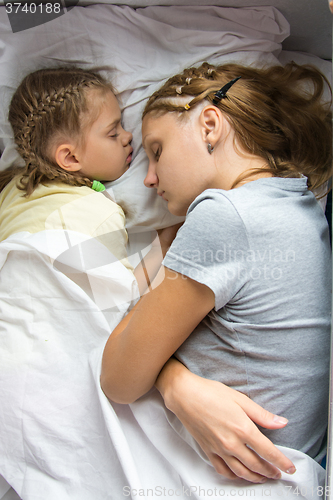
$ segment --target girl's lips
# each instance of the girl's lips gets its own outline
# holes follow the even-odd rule
[[[162,197],[165,201],[168,201],[166,197],[163,195],[165,195],[165,191],[161,191],[163,192],[157,193],[157,194]]]
[[[126,160],[126,163],[130,163],[132,160],[132,158],[133,148],[131,148],[130,152]]]

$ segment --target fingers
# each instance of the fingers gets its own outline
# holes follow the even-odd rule
[[[216,437],[213,445],[207,449],[206,442],[202,447],[208,456],[220,457],[222,464],[215,458],[213,465],[218,472],[224,475],[225,467],[224,463],[232,473],[236,476],[255,483],[261,483],[268,479],[277,479],[281,477],[280,469],[290,474],[294,473],[296,469],[291,461],[277,448],[273,444],[267,437],[262,434],[252,421],[244,422],[242,419],[241,423],[235,421],[230,433],[224,430],[223,434],[219,433]],[[232,478],[234,476],[226,476]]]
[[[219,454],[230,470],[238,477],[254,483],[262,483],[269,479],[279,479],[281,476],[281,472],[277,467],[261,457],[251,448],[247,446],[243,439],[232,439],[227,443],[224,439],[223,448],[223,452]]]
[[[275,447],[271,441],[258,430],[255,436],[252,435],[247,437],[247,443],[254,452],[261,457],[261,465],[259,469],[255,469],[256,471],[262,473],[260,474],[266,475],[266,473],[269,469],[268,465],[273,466],[289,474],[293,474],[296,470],[294,465],[289,458],[286,457],[279,449]]]
[[[293,474],[296,470],[294,464],[279,450],[273,445],[271,441],[262,434],[256,427],[251,430],[247,427],[243,426],[243,428],[238,432],[241,433],[244,441],[259,455],[268,462],[279,469],[289,474]],[[283,427],[287,424],[288,420],[280,416],[272,414],[245,396],[239,393],[238,399],[238,403],[252,421],[263,427],[271,429],[277,429]]]
[[[229,457],[224,460],[218,455],[212,455],[208,457],[216,471],[216,472],[225,477],[232,480],[243,479],[253,483],[265,483],[267,480],[267,478],[274,479],[278,479],[281,475],[277,469],[273,468],[271,473],[263,475],[259,474],[248,468],[241,462],[239,460],[232,456]],[[253,469],[257,468],[253,460]],[[259,463],[261,461],[260,457],[257,457]],[[252,460],[248,460],[249,463]],[[260,469],[259,465],[257,469]]]
[[[228,436],[225,434],[217,436],[213,446],[205,442],[198,441],[201,447],[218,473],[230,479],[241,478],[254,483],[262,483],[269,479],[279,479],[281,475],[280,469],[290,473],[294,472],[295,468],[290,460],[286,457],[271,443],[269,439],[262,435],[254,424],[251,422],[245,429],[239,429]],[[251,444],[246,444],[251,440]],[[260,457],[259,449],[262,454]]]
[[[217,473],[227,478],[228,479],[235,480],[240,478],[227,466],[227,465],[223,459],[219,456],[215,454],[210,454],[208,455],[207,455],[210,461]]]
[[[288,420],[282,416],[276,415],[266,410],[242,394],[239,393],[239,399],[238,403],[251,419],[253,421],[259,425],[266,428],[270,429],[274,429],[281,428],[287,425]]]

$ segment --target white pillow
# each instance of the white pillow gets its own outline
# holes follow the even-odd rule
[[[12,33],[5,7],[0,7],[0,44],[2,48],[0,60],[0,97],[2,104],[0,111],[0,149],[6,148],[0,162],[0,169],[6,168],[18,157],[13,147],[12,133],[6,118],[11,95],[26,74],[42,67],[67,64],[74,64],[83,67],[107,66],[106,76],[111,79],[118,91],[123,111],[123,126],[133,133],[134,156],[131,166],[124,176],[109,185],[117,202],[126,208],[128,228],[137,231],[165,227],[180,220],[168,212],[166,202],[156,195],[155,190],[144,187],[143,182],[147,169],[147,160],[141,145],[141,115],[146,100],[167,78],[188,66],[197,65],[207,60],[212,63],[221,63],[233,60],[247,64],[258,63],[276,64],[281,51],[281,43],[289,35],[289,26],[286,20],[274,7],[236,8],[194,6],[190,7],[148,7],[136,10],[126,6],[102,5],[94,5],[87,7],[76,7],[66,14],[45,24],[16,33]]]

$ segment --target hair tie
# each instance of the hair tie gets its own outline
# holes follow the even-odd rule
[[[192,79],[191,77],[187,77],[185,81],[187,82],[185,83],[189,85]]]
[[[230,81],[226,84],[218,91],[215,94],[212,102],[213,102],[214,105],[217,105],[221,100],[223,98],[227,97],[227,91],[237,82],[241,77],[239,76]]]
[[[182,86],[178,86],[176,89],[176,93],[180,95],[181,93],[182,95]]]
[[[190,109],[190,105],[188,103],[184,105],[184,108],[186,111]]]
[[[101,192],[105,191],[106,188],[105,187],[100,181],[94,180],[92,184],[91,188],[97,192]]]

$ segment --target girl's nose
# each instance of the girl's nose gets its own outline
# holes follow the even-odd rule
[[[144,184],[146,187],[153,188],[157,188],[158,184],[158,178],[155,169],[150,165],[149,165],[147,174],[145,179],[144,180]]]
[[[122,140],[124,146],[126,146],[132,142],[133,137],[132,133],[124,130],[124,132]]]

